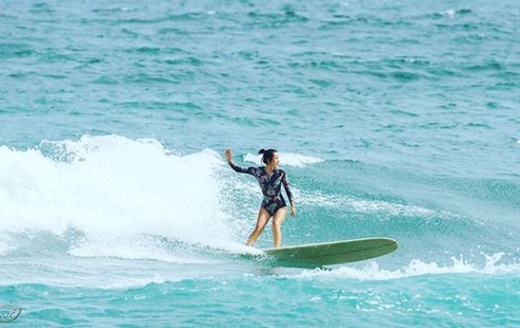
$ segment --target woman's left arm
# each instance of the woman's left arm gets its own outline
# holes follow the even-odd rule
[[[293,218],[296,214],[296,210],[294,201],[292,193],[290,189],[290,184],[286,174],[285,171],[284,171],[282,179],[282,182],[285,189],[287,195],[289,199],[291,210],[291,215]]]

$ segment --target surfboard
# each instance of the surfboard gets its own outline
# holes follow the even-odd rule
[[[313,268],[347,263],[365,260],[389,254],[398,248],[398,242],[394,239],[383,237],[377,237],[373,238],[368,238],[319,243],[285,247],[264,249],[263,252],[269,257],[275,261],[277,265],[292,267]]]
[[[20,315],[22,311],[23,310],[19,307],[14,306],[10,305],[0,305],[0,323],[6,323],[11,322],[17,319]]]

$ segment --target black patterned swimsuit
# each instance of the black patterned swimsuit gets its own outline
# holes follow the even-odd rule
[[[281,191],[282,183],[291,204],[293,199],[289,186],[289,182],[285,171],[278,169],[274,170],[270,176],[266,171],[264,167],[255,167],[243,168],[229,161],[229,165],[233,168],[233,170],[239,173],[245,173],[253,175],[259,183],[264,197],[261,206],[267,210],[272,217],[276,211],[281,208],[286,207],[286,203]]]

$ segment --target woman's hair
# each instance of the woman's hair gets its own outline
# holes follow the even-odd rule
[[[273,160],[274,154],[275,153],[277,153],[277,150],[273,149],[267,149],[269,150],[261,149],[258,154],[262,154],[262,162],[267,165],[267,164]]]

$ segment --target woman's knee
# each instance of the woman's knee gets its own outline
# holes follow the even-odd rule
[[[273,220],[273,229],[275,228],[279,229],[284,221],[285,220],[286,212],[284,209],[280,209],[279,212],[277,212]]]
[[[281,221],[283,220],[273,220],[272,226],[273,230],[279,230],[281,227],[282,223]]]

